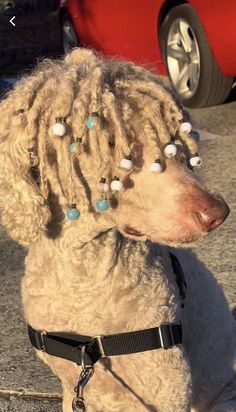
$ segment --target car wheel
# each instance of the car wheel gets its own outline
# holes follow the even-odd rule
[[[75,30],[72,22],[68,14],[64,14],[62,18],[62,44],[64,53],[66,54],[73,48],[78,46],[79,44]]]
[[[163,59],[166,65],[169,76],[184,105],[190,107],[200,107],[216,105],[224,102],[228,96],[231,90],[233,82],[233,78],[224,76],[219,68],[213,55],[204,29],[194,9],[189,4],[183,4],[173,8],[169,11],[159,29],[160,46]]]

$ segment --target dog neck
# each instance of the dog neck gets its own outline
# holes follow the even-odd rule
[[[144,264],[150,248],[148,242],[140,242],[124,238],[117,230],[116,228],[112,228],[99,233],[93,230],[93,237],[90,232],[90,241],[83,241],[88,237],[88,233],[78,234],[68,228],[58,240],[56,239],[52,241],[48,240],[48,249],[45,245],[45,240],[41,243],[45,250],[46,256],[49,251],[52,259],[58,261],[64,266],[64,270],[66,274],[66,279],[74,285],[75,275],[80,283],[99,283],[108,278],[114,278],[115,274],[115,269],[119,268],[119,277],[122,278],[126,276],[127,270],[132,267],[132,273],[136,276],[135,266],[133,260],[136,259],[141,263],[138,264]]]
[[[107,334],[125,330],[128,328],[135,329],[136,317],[139,317],[139,328],[147,328],[168,320],[165,315],[170,310],[175,320],[176,304],[178,297],[174,277],[170,283],[174,285],[174,289],[170,290],[168,275],[172,270],[167,248],[164,248],[150,242],[141,242],[124,238],[117,230],[113,228],[98,235],[88,243],[75,243],[75,237],[70,240],[61,237],[57,240],[43,239],[31,245],[26,261],[26,272],[23,281],[23,299],[25,303],[25,313],[28,323],[37,328],[48,329],[52,331],[65,330],[76,331],[81,334]],[[157,319],[158,315],[147,317],[146,297],[151,307],[162,306],[164,316]],[[170,298],[171,293],[176,294],[176,299]],[[127,327],[127,316],[128,312],[130,325]],[[51,302],[47,306],[44,302]]]

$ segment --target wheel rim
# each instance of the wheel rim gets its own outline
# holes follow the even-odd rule
[[[195,34],[187,21],[181,18],[174,21],[169,30],[167,41],[167,64],[170,77],[173,84],[177,91],[183,98],[188,99],[194,95],[199,85],[200,73],[200,56],[199,49]]]
[[[72,25],[69,20],[65,20],[63,24],[62,31],[63,29],[63,48],[65,53],[67,53],[69,52],[71,48],[75,47],[79,44],[78,43],[75,31]]]

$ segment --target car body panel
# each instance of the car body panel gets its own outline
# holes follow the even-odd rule
[[[78,1],[68,0],[65,4],[69,12],[82,45],[93,47],[98,50],[103,52],[107,55],[126,59],[151,67],[157,68],[158,72],[165,73],[165,67],[162,61],[159,47],[157,31],[157,24],[159,12],[162,2],[154,0],[148,0],[148,7],[146,7],[147,2],[138,2],[135,0],[122,0],[118,1],[102,0],[93,0],[93,2],[86,0]]]
[[[61,6],[67,8],[74,24],[78,37],[83,45],[92,47],[103,52],[107,55],[121,57],[151,67],[155,67],[159,73],[164,74],[166,72],[161,56],[158,37],[158,23],[161,8],[167,3],[162,0],[149,0],[137,2],[136,0],[122,0],[118,1],[112,0],[68,0],[61,2]],[[236,53],[232,51],[236,50],[236,33],[234,22],[236,15],[236,0],[225,0],[224,2],[212,0],[190,0],[189,2],[198,14],[205,30],[211,47],[216,60],[223,73],[229,76],[234,76],[236,73]],[[176,5],[175,0],[172,5]]]

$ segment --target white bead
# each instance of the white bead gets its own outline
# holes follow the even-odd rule
[[[169,144],[165,147],[164,152],[166,156],[166,157],[170,158],[175,156],[177,152],[177,148],[175,144],[169,143],[171,144]]]
[[[30,160],[30,164],[33,168],[34,167],[37,165],[38,165],[39,161],[38,156],[33,153],[31,153]]]
[[[123,158],[120,163],[120,167],[125,169],[130,170],[133,168],[133,164],[132,160],[124,158]]]
[[[161,163],[157,162],[155,162],[151,164],[149,168],[150,171],[156,173],[161,173],[163,171],[163,167],[162,167]]]
[[[104,183],[103,186],[103,190],[104,192],[108,192],[109,190],[109,185],[106,183]]]
[[[123,187],[123,185],[121,181],[119,180],[112,180],[111,184],[110,188],[111,186],[111,190],[118,191],[120,191]]]
[[[183,133],[184,132],[190,133],[192,129],[192,125],[188,122],[183,122],[180,127],[180,129]]]
[[[52,130],[55,136],[56,135],[61,137],[64,136],[66,132],[66,128],[64,124],[60,123],[56,123],[52,126]]]
[[[190,159],[190,165],[193,167],[197,166],[201,166],[202,162],[202,160],[200,156],[195,156],[191,158]]]

